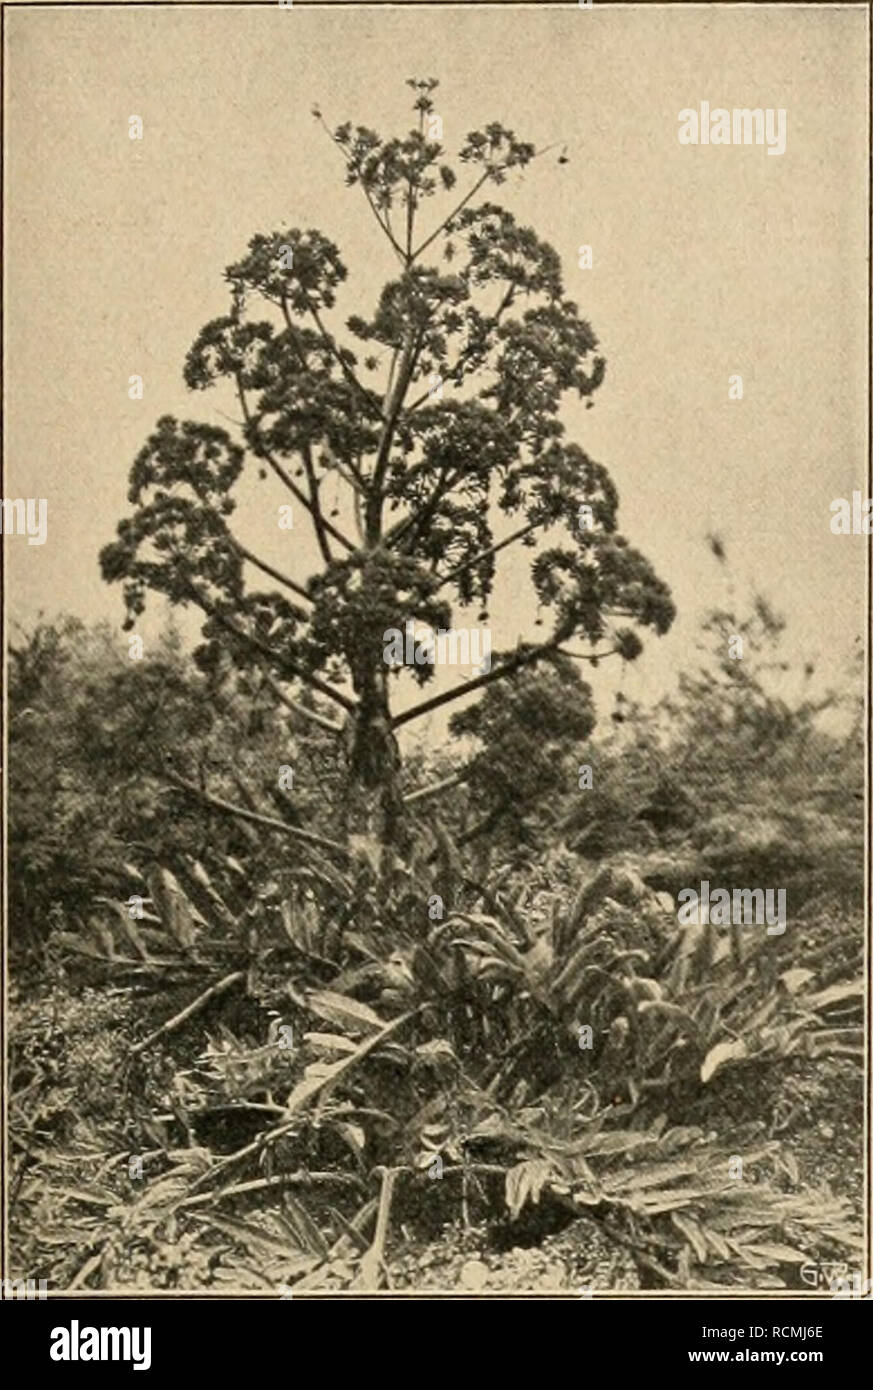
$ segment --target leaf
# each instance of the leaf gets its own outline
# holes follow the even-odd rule
[[[748,1245],[743,1246],[744,1251],[771,1263],[786,1264],[803,1264],[808,1257],[804,1253],[784,1244],[774,1243]]]
[[[422,1127],[420,1133],[421,1140],[438,1150],[444,1146],[448,1141],[451,1131],[450,1125],[443,1123],[439,1124],[429,1124]]]
[[[285,1222],[299,1241],[302,1247],[322,1260],[329,1254],[329,1246],[324,1236],[303,1205],[289,1193],[285,1192],[283,1202]]]
[[[791,995],[797,994],[800,989],[814,977],[814,971],[801,967],[797,967],[784,971],[778,978],[783,984],[787,992]]]
[[[806,1055],[814,1058],[826,1054],[842,1054],[864,1057],[864,1033],[862,1027],[854,1028],[822,1030],[806,1037],[803,1050]]]
[[[124,904],[118,903],[113,905],[117,908],[121,928],[140,957],[144,962],[149,962],[149,953],[142,936],[135,923],[130,917],[128,909]]]
[[[88,940],[73,933],[60,931],[54,934],[54,941],[64,946],[69,950],[95,959],[103,960],[104,958],[99,950]]]
[[[661,1134],[657,1147],[657,1152],[663,1156],[696,1142],[703,1138],[703,1130],[698,1126],[676,1126]],[[666,1123],[666,1116],[660,1118]]]
[[[186,949],[193,945],[196,938],[195,915],[192,906],[175,877],[170,871],[159,865],[154,865],[146,875],[151,897],[165,929],[182,948]]]
[[[691,1246],[700,1264],[705,1263],[707,1255],[707,1247],[705,1239],[699,1226],[690,1216],[682,1215],[674,1211],[671,1215],[671,1219],[674,1225],[686,1239]]]
[[[308,1032],[303,1035],[303,1041],[309,1045],[312,1049],[323,1054],[333,1054],[340,1053],[348,1054],[356,1052],[356,1044],[350,1039],[342,1035],[313,1032]]]
[[[415,1048],[415,1055],[430,1061],[446,1060],[451,1061],[457,1060],[454,1051],[450,1042],[444,1038],[436,1038],[422,1044]]]
[[[86,1282],[91,1273],[99,1267],[102,1262],[105,1248],[105,1243],[100,1249],[85,1262],[70,1283],[70,1289],[82,1287]]]
[[[313,992],[307,995],[307,1005],[310,1010],[336,1026],[344,1027],[353,1032],[374,1031],[384,1027],[384,1021],[368,1006],[347,996],[325,990]]]
[[[331,1089],[340,1078],[348,1073],[383,1041],[412,1017],[418,1010],[412,1010],[400,1016],[383,1027],[380,1032],[369,1038],[357,1047],[354,1054],[329,1066],[321,1065],[321,1074],[316,1076],[307,1076],[294,1088],[287,1102],[285,1114],[287,1120],[297,1113],[324,1088]]]
[[[542,1190],[552,1174],[552,1164],[546,1159],[531,1159],[518,1164],[506,1172],[505,1187],[505,1196],[511,1219],[516,1220],[528,1198],[534,1205],[538,1203]]]
[[[300,931],[295,921],[292,901],[284,898],[280,903],[280,915],[283,927],[288,938],[296,946],[301,946]]]
[[[120,1199],[114,1194],[106,1191],[100,1192],[95,1190],[89,1191],[63,1187],[53,1187],[52,1193],[89,1205],[94,1205],[106,1207],[114,1207],[118,1205]]]
[[[649,1133],[636,1131],[613,1131],[602,1135],[597,1135],[570,1146],[568,1152],[580,1153],[588,1157],[623,1153],[654,1141]]]
[[[804,997],[802,1003],[816,1011],[825,1008],[832,1004],[855,998],[860,1002],[864,996],[864,981],[860,979],[833,985],[817,994]]]
[[[369,865],[375,876],[379,876],[381,848],[379,840],[373,836],[357,834],[348,836],[349,849],[353,858],[359,862]]]
[[[432,998],[447,995],[452,992],[452,983],[450,978],[442,967],[425,947],[419,945],[413,953],[411,965],[412,973],[423,994]]]
[[[678,1188],[674,1190],[663,1190],[624,1195],[620,1199],[620,1204],[625,1205],[633,1212],[646,1216],[651,1216],[669,1212],[693,1204],[698,1205],[702,1199],[711,1199],[713,1193],[705,1188],[689,1190]]]
[[[94,916],[89,916],[87,925],[102,948],[106,958],[114,962],[116,958],[114,937],[107,925]]]
[[[581,1191],[594,1200],[595,1204],[601,1200],[603,1196],[602,1186],[593,1171],[581,1155],[577,1155],[561,1165],[563,1169],[568,1170],[574,1185],[574,1197]]]
[[[787,1150],[780,1153],[778,1157],[778,1163],[781,1168],[787,1175],[795,1186],[800,1186],[800,1172],[797,1160],[794,1154]]]
[[[729,1260],[731,1255],[730,1249],[723,1237],[709,1226],[700,1226],[708,1246],[719,1257],[725,1260]]]
[[[239,1286],[241,1273],[247,1275],[253,1282],[255,1286],[267,1289],[273,1294],[275,1293],[275,1282],[272,1278],[268,1278],[257,1269],[242,1262],[238,1256],[233,1256],[233,1267],[228,1269],[222,1261],[216,1268],[214,1276],[215,1283],[229,1284],[236,1290]]]
[[[359,1157],[363,1154],[366,1144],[366,1133],[360,1125],[345,1121],[334,1121],[334,1129],[354,1153]]]
[[[627,987],[634,998],[644,1001],[659,1001],[663,998],[660,984],[653,978],[638,976],[631,978]]]
[[[187,854],[184,858],[186,871],[195,886],[191,891],[199,887],[210,907],[212,912],[227,926],[234,926],[236,918],[212,883],[207,872],[201,863]]]
[[[737,1061],[747,1058],[749,1054],[745,1041],[740,1038],[734,1041],[719,1043],[707,1053],[701,1067],[701,1081],[704,1085],[714,1076],[721,1066],[732,1061]]]
[[[203,1147],[192,1147],[188,1148],[168,1151],[166,1156],[174,1165],[173,1173],[177,1176],[194,1173],[198,1174],[206,1172],[211,1167],[212,1157],[210,1150]]]
[[[650,1165],[638,1172],[631,1168],[624,1168],[614,1175],[609,1175],[603,1178],[604,1187],[608,1192],[623,1196],[631,1192],[641,1191],[686,1177],[697,1176],[701,1164],[691,1158],[671,1163]],[[683,1195],[680,1190],[677,1195]]]
[[[185,1195],[188,1185],[186,1179],[169,1175],[156,1181],[138,1198],[129,1214],[134,1219],[143,1213],[165,1204],[174,1202]]]
[[[696,1021],[688,1012],[677,1005],[659,999],[647,999],[638,1003],[637,1012],[641,1015],[653,1015],[673,1020],[683,1025],[696,1034],[699,1030]]]
[[[304,1256],[299,1248],[289,1247],[288,1241],[280,1239],[253,1223],[218,1215],[211,1213],[197,1213],[197,1219],[204,1221],[226,1235],[230,1236],[251,1254],[264,1259],[274,1256],[292,1260],[307,1268],[311,1263],[311,1254]]]

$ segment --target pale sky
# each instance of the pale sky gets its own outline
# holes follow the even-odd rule
[[[350,274],[330,323],[372,308],[394,263],[358,191],[345,188],[340,163],[309,111],[318,102],[331,126],[347,118],[394,135],[409,127],[408,76],[436,76],[445,147],[456,150],[469,130],[498,119],[538,146],[566,144],[569,163],[559,167],[556,150],[491,194],[554,246],[562,257],[566,287],[599,337],[608,368],[593,409],[567,408],[568,435],[609,468],[620,493],[619,527],[672,587],[680,618],[624,675],[625,694],[647,700],[663,692],[683,665],[693,664],[697,623],[706,608],[730,602],[725,577],[704,544],[709,529],[723,536],[740,601],[757,587],[790,619],[786,650],[825,658],[831,675],[864,627],[865,540],[830,534],[830,502],[868,488],[866,457],[867,20],[865,7],[612,7],[592,8],[279,7],[13,10],[6,12],[6,495],[48,498],[48,543],[6,539],[9,616],[30,626],[40,610],[122,622],[121,588],[102,583],[96,557],[124,514],[129,464],[162,413],[226,424],[233,398],[187,391],[180,376],[186,352],[203,323],[227,310],[223,268],[241,256],[252,234],[286,226],[317,227],[338,244]],[[761,147],[691,147],[678,144],[678,113],[703,101],[722,107],[786,108],[787,152],[773,158]],[[279,533],[272,483],[243,487],[237,531],[250,546],[303,579],[316,565],[303,529]],[[516,550],[490,613],[495,647],[533,636],[534,605],[524,578],[533,551]],[[744,400],[728,400],[729,374],[743,377]],[[131,373],[144,377],[144,399],[127,397]],[[127,138],[132,113],[145,122],[142,142]],[[577,268],[582,243],[593,246],[594,269]],[[162,615],[158,599],[141,629],[147,636]]]

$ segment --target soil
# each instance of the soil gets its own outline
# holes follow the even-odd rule
[[[637,1290],[640,1286],[639,1273],[630,1252],[610,1239],[598,1222],[583,1215],[561,1231],[549,1235],[537,1246],[515,1245],[503,1250],[494,1248],[494,1232],[483,1226],[464,1232],[459,1225],[448,1228],[442,1241],[422,1248],[410,1242],[396,1251],[389,1263],[391,1282],[396,1289],[421,1289],[481,1293],[514,1290],[547,1291],[569,1291],[582,1298],[610,1290]]]

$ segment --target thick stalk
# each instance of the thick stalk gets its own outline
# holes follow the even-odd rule
[[[371,669],[361,673],[354,685],[358,701],[355,711],[348,719],[347,753],[349,770],[349,793],[345,808],[346,832],[376,839],[384,851],[401,848],[403,837],[403,802],[399,784],[401,762],[398,744],[392,729],[385,672]]]

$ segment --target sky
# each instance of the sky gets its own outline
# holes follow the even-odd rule
[[[331,324],[372,308],[395,263],[358,191],[345,188],[337,154],[310,113],[317,102],[331,127],[348,118],[394,134],[408,128],[410,76],[439,77],[436,105],[450,152],[475,128],[498,119],[538,146],[557,146],[496,193],[560,253],[567,289],[597,334],[608,368],[593,409],[566,408],[567,435],[609,469],[620,494],[620,528],[671,586],[680,616],[627,670],[595,677],[597,688],[648,702],[669,689],[681,667],[695,665],[698,624],[708,609],[763,593],[787,619],[786,654],[818,661],[823,680],[833,678],[865,624],[865,540],[830,533],[831,501],[867,488],[867,23],[865,7],[754,6],[318,7],[6,9],[5,497],[46,497],[49,535],[42,547],[5,536],[8,616],[26,627],[62,612],[121,625],[121,592],[102,583],[96,557],[125,514],[129,465],[161,414],[229,424],[235,402],[220,393],[190,394],[181,379],[184,356],[202,324],[228,309],[222,269],[240,257],[252,235],[286,226],[317,227],[338,244],[350,274]],[[785,109],[788,135],[784,155],[754,146],[680,145],[678,112],[709,105]],[[275,520],[280,494],[253,479],[242,488],[237,530],[244,542],[301,579],[316,568],[315,550],[301,528],[280,533]],[[510,550],[490,613],[494,647],[534,638],[535,605],[525,576],[533,551]],[[730,567],[719,566],[705,542],[709,531],[721,535]],[[140,627],[148,643],[164,616],[158,600]],[[728,377],[742,375],[743,400],[729,400]],[[127,395],[131,374],[144,378],[143,399]],[[141,142],[127,136],[133,114],[144,122]],[[593,268],[577,265],[582,244],[592,247]]]

